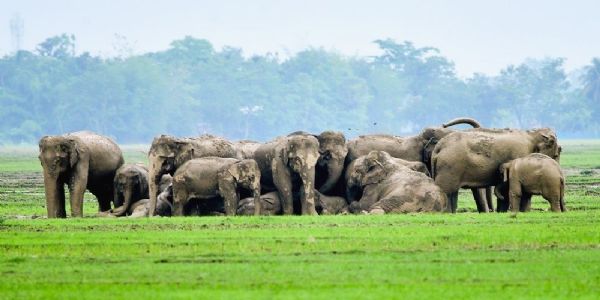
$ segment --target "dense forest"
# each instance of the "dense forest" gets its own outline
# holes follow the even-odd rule
[[[513,127],[518,128],[551,127],[558,131],[559,137],[600,137],[600,59],[593,59],[588,66],[567,74],[561,58],[530,59],[518,65],[509,65],[495,76],[476,74],[468,78],[461,78],[456,75],[453,63],[431,47],[420,48],[409,42],[398,42],[388,39],[374,41],[381,50],[381,54],[373,57],[352,57],[318,48],[310,48],[285,58],[272,53],[247,57],[238,48],[228,47],[217,49],[207,40],[189,37],[174,41],[166,51],[132,55],[124,48],[121,55],[107,58],[76,52],[75,36],[64,34],[46,39],[33,51],[20,51],[0,58],[0,144],[35,143],[41,136],[87,129],[111,136],[121,143],[149,143],[154,136],[163,133],[184,136],[212,133],[232,139],[254,139],[263,141],[298,129],[316,133],[326,129],[340,130],[350,137],[367,133],[390,133],[409,136],[424,126],[436,125],[458,116],[472,116],[488,127]]]

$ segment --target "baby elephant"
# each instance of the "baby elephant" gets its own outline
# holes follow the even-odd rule
[[[341,197],[326,196],[315,190],[315,197],[316,201],[315,206],[318,213],[324,215],[341,214],[348,213],[346,200]],[[260,196],[261,206],[261,215],[279,215],[283,214],[282,204],[278,192],[271,192]],[[238,215],[253,215],[255,212],[255,208],[253,198],[245,198],[240,200],[237,212]]]
[[[231,158],[208,157],[189,160],[177,169],[173,177],[173,216],[182,216],[184,213],[184,206],[192,199],[211,199],[219,196],[223,198],[226,215],[235,215],[239,200],[239,189],[243,188],[252,192],[252,196],[256,206],[255,215],[260,215],[260,171],[256,162],[251,159],[246,159],[242,160]]]
[[[125,164],[117,169],[114,179],[114,202],[115,208],[109,212],[115,216],[122,216],[128,214],[132,205],[139,200],[149,198],[148,179],[148,169],[144,165],[138,164]]]
[[[523,211],[529,211],[531,204],[531,195],[540,195],[550,203],[552,211],[557,212],[566,211],[564,200],[564,188],[565,180],[559,165],[555,160],[548,156],[540,153],[534,153],[527,156],[510,161],[501,165],[499,169],[500,173],[503,174],[503,182],[496,186],[495,193],[498,198],[498,211],[508,211],[509,205],[512,212]]]
[[[173,193],[172,188],[172,177],[168,174],[164,174],[161,179],[158,187],[159,187],[160,194],[157,197],[157,203],[154,215],[163,216],[171,216],[172,212]],[[131,205],[128,211],[128,215],[131,217],[146,217],[150,216],[149,212],[150,200],[148,199],[143,199],[136,202]]]

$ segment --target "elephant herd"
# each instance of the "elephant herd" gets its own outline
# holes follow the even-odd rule
[[[527,130],[482,128],[477,121],[469,118],[457,118],[439,127],[427,127],[415,136],[403,137],[388,135],[364,135],[349,141],[340,132],[326,131],[317,135],[299,131],[262,143],[247,140],[234,142],[212,135],[184,138],[162,135],[154,138],[148,153],[149,166],[125,163],[119,146],[109,138],[87,131],[42,138],[39,143],[39,158],[43,168],[48,218],[66,218],[64,185],[68,187],[72,217],[83,216],[83,194],[87,188],[99,201],[99,216],[123,216],[244,215],[337,214],[356,213],[375,214],[421,212],[456,212],[458,189],[471,188],[479,212],[493,211],[492,187],[497,198],[496,211],[529,211],[532,195],[541,195],[550,202],[551,211],[565,211],[564,196],[564,177],[558,164],[561,148],[553,131],[547,128]],[[473,128],[464,131],[447,128],[457,124],[470,124]]]

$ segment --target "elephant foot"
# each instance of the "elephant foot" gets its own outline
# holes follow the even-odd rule
[[[374,215],[381,215],[385,214],[385,211],[383,209],[379,208],[374,208],[369,211],[369,214]]]

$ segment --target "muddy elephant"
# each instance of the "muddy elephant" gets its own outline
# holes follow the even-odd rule
[[[362,195],[362,186],[361,184],[364,176],[367,172],[367,165],[365,161],[368,155],[364,155],[352,161],[348,166],[345,171],[344,177],[346,190],[345,195],[348,202],[358,201]],[[402,159],[389,156],[388,163],[409,168],[414,171],[423,173],[427,176],[430,176],[429,172],[424,163],[415,161],[409,161]]]
[[[261,208],[260,214],[268,216],[277,215],[281,215],[283,212],[280,198],[278,192],[275,191],[273,192],[266,193],[260,196]],[[255,215],[255,209],[254,198],[248,197],[240,200],[238,205],[237,214],[250,216],[251,215]]]
[[[261,144],[262,143],[250,140],[240,140],[242,141],[237,141],[233,143],[234,148],[236,151],[237,155],[236,155],[238,159],[253,159],[254,157],[254,153],[256,150]]]
[[[431,178],[423,173],[412,170],[407,167],[397,163],[386,151],[371,151],[361,162],[362,166],[358,167],[359,172],[364,172],[361,177],[360,185],[362,189],[362,195],[358,203],[352,203],[353,212],[359,211],[373,214],[424,212],[441,212],[446,210],[447,202],[447,197]]]
[[[346,199],[340,197],[326,196],[315,190],[315,200],[316,202],[315,207],[319,214],[327,215],[348,213]],[[260,196],[261,206],[261,215],[280,215],[283,213],[281,201],[277,192],[271,192]],[[255,211],[254,201],[253,198],[248,197],[240,200],[237,211],[238,215],[253,215]]]
[[[348,150],[346,144],[346,139],[342,132],[334,131],[325,131],[318,135],[313,135],[319,141],[319,158],[317,162],[315,173],[315,187],[319,192],[329,194],[339,181],[343,174],[346,157]],[[291,134],[289,135],[311,135],[308,133],[300,131]]]
[[[540,195],[550,203],[552,212],[561,212],[566,211],[564,199],[564,193],[565,179],[559,164],[553,159],[546,155],[539,153],[534,153],[527,156],[509,161],[500,165],[499,171],[502,175],[504,181],[496,186],[495,193],[498,199],[498,211],[507,211],[509,207],[513,212],[530,210],[532,195]]]
[[[116,207],[109,212],[115,216],[122,216],[127,214],[131,206],[137,201],[149,198],[148,185],[148,170],[146,166],[139,164],[124,164],[117,170],[113,181],[114,193],[114,206]]]
[[[166,135],[161,135],[154,139],[148,153],[149,163],[150,163],[149,170],[150,216],[154,215],[154,211],[156,208],[156,198],[158,194],[158,184],[163,174],[168,174],[173,175],[177,168],[190,159],[213,156],[227,158],[237,158],[236,150],[232,143],[222,138],[210,135],[203,135],[199,137],[191,138],[179,138]]]
[[[87,131],[83,131],[57,136],[44,136],[39,142],[39,157],[43,170],[47,212],[49,218],[66,218],[64,185],[68,184],[72,217],[83,217],[83,198],[86,189],[98,198],[99,206],[99,211],[106,211],[110,209],[114,194],[113,189],[113,179],[116,171],[124,162],[122,153],[118,145],[109,138]]]
[[[172,212],[173,195],[172,186],[172,178],[168,173],[162,176],[159,186],[159,190],[161,191],[157,197],[157,203],[155,213],[155,215],[162,216],[171,216]],[[142,199],[133,203],[129,208],[126,214],[133,218],[140,217],[147,217],[149,213],[150,199]]]
[[[226,215],[235,215],[240,197],[241,188],[251,193],[254,200],[256,209],[255,214],[260,215],[260,194],[261,190],[260,183],[261,175],[256,161],[250,159],[240,160],[232,158],[209,157],[192,159],[186,162],[179,167],[174,174],[173,179],[173,216],[183,216],[186,204],[192,199],[212,199],[222,196]]]
[[[435,147],[432,156],[432,174],[436,183],[447,195],[450,203],[449,208],[451,212],[456,212],[457,204],[457,193],[460,188],[477,188],[495,186],[503,181],[497,172],[501,164],[517,158],[523,157],[533,153],[544,153],[557,161],[560,153],[556,135],[553,131],[547,128],[533,130],[499,129],[482,129],[451,133],[440,140]],[[476,204],[479,212],[488,212],[488,203],[480,197],[475,197]]]
[[[314,185],[315,187],[315,170],[319,155],[319,142],[314,136],[297,134],[278,138],[270,142],[261,145],[254,153],[254,158],[258,164],[261,171],[261,183],[265,191],[277,191],[282,201],[282,205],[284,214],[294,214],[294,194],[297,190],[300,197],[300,213],[304,215],[316,215]]]

